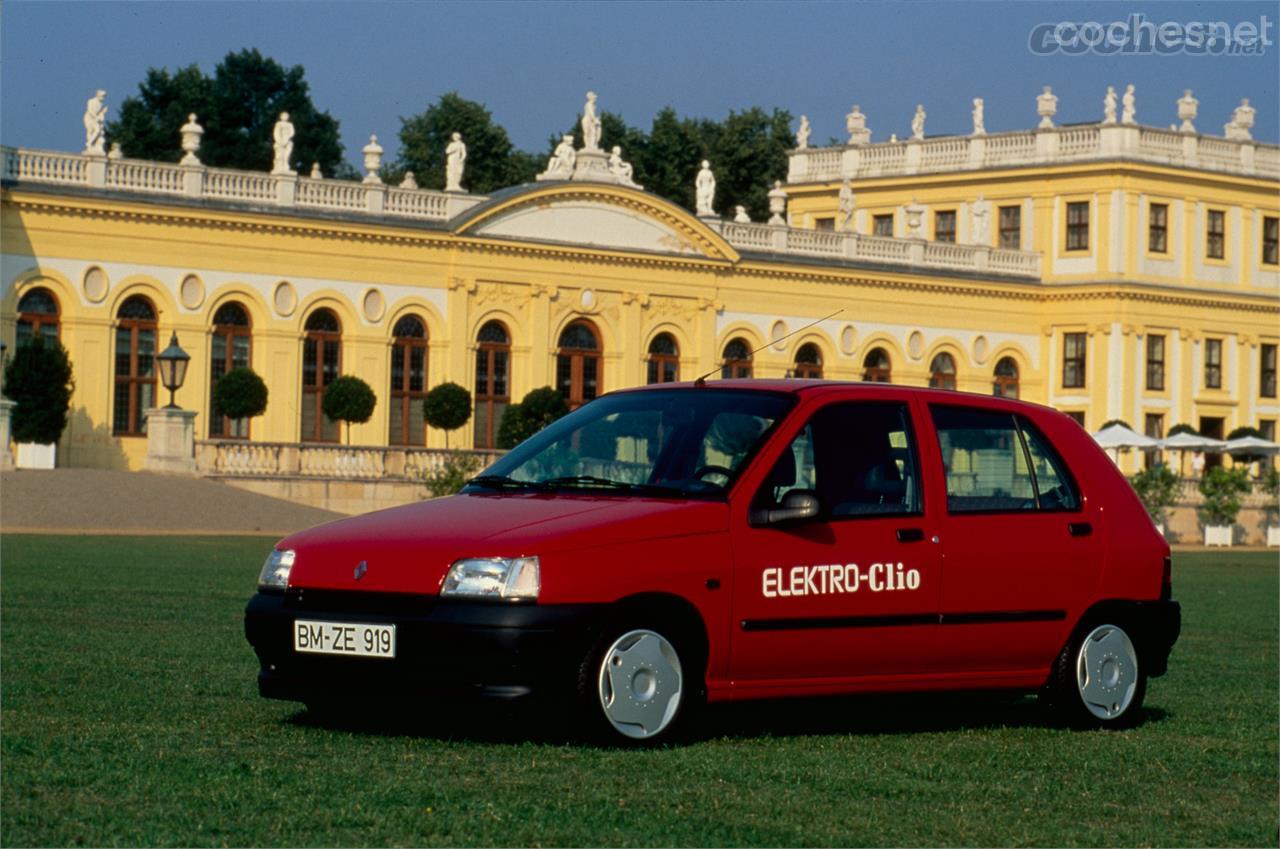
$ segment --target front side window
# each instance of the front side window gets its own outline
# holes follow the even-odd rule
[[[1165,387],[1165,335],[1148,335],[1146,345],[1146,390],[1163,391]]]
[[[1260,397],[1273,398],[1277,397],[1277,345],[1272,343],[1265,343],[1260,346]]]
[[[953,210],[935,211],[935,241],[954,243],[956,239],[956,212]]]
[[[784,496],[793,491],[805,491],[817,496],[825,518],[918,514],[922,511],[916,451],[906,407],[900,403],[849,403],[830,404],[816,413],[780,457],[754,499],[753,508],[769,509],[780,505]]]
[[[38,335],[49,341],[56,341],[59,336],[59,308],[57,300],[50,290],[43,288],[33,288],[23,295],[17,306],[17,315],[15,338],[16,347],[20,347],[29,342]]]
[[[1206,257],[1214,259],[1225,259],[1225,212],[1220,210],[1209,210],[1207,214],[1206,245]]]
[[[752,357],[751,350],[745,341],[739,338],[735,338],[726,345],[723,352],[721,374],[722,378],[749,378],[753,377]]]
[[[933,406],[931,410],[937,433],[945,471],[948,507],[950,513],[1046,510],[1074,510],[1080,505],[1078,493],[1060,458],[1040,432],[1024,417],[1002,412],[956,407]]]
[[[1017,250],[1021,248],[1021,206],[1001,206],[999,210],[999,243],[1001,248]]]
[[[1089,202],[1072,202],[1067,204],[1066,241],[1066,251],[1089,250]]]
[[[883,237],[892,237],[894,234],[894,216],[891,214],[881,214],[873,216],[873,235]]]
[[[1086,333],[1064,333],[1062,388],[1083,388],[1085,384],[1086,362]]]
[[[1204,383],[1205,387],[1215,389],[1221,388],[1222,382],[1222,339],[1205,339],[1205,346]]]
[[[1168,253],[1167,233],[1168,221],[1168,205],[1153,203],[1149,206],[1149,243],[1148,250],[1153,253]]]
[[[134,295],[124,301],[118,311],[115,333],[113,433],[120,436],[141,436],[146,434],[146,422],[145,411],[155,405],[156,378],[155,363],[157,327],[156,311],[150,300],[140,295]]]
[[[696,390],[665,389],[617,393],[604,397],[554,422],[500,459],[469,487],[473,491],[561,491],[594,490],[615,497],[721,497],[794,402],[793,397],[779,393],[704,389]]]

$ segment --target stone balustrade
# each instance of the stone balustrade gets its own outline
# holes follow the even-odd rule
[[[723,236],[737,249],[893,265],[915,266],[975,273],[993,273],[1036,279],[1041,276],[1041,255],[1037,252],[993,248],[981,245],[928,242],[923,240],[872,236],[848,232],[823,231],[753,223],[724,222],[720,228]]]
[[[197,440],[195,450],[197,471],[203,476],[235,478],[310,478],[361,481],[404,480],[417,481],[426,473],[440,469],[450,454],[464,453],[478,457],[485,468],[505,452],[490,450],[472,450],[466,451],[386,446],[351,446],[324,444],[282,443],[230,440]]]
[[[1048,165],[1097,159],[1121,159],[1280,179],[1280,147],[1251,140],[1234,140],[1136,125],[1114,124],[1092,124],[970,136],[952,136],[790,151],[787,183],[796,184],[1037,165]]]
[[[5,146],[3,151],[3,179],[8,182],[66,185],[128,193],[155,194],[272,206],[332,210],[347,213],[385,215],[421,220],[444,221],[488,199],[484,196],[419,189],[391,188],[383,184],[244,171],[80,154],[71,154]]]

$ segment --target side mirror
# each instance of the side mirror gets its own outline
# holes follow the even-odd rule
[[[780,507],[753,510],[750,517],[751,524],[756,525],[776,524],[815,518],[820,513],[820,503],[817,497],[810,492],[796,490],[788,493],[784,496]]]

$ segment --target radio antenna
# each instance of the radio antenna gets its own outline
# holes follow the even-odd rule
[[[827,316],[816,320],[795,330],[776,340],[772,340],[748,353],[748,359],[771,345],[775,345],[818,324],[831,319],[842,312],[843,307]],[[705,386],[706,378],[716,373],[726,364],[723,357],[715,369],[697,378],[694,383],[697,388]]]

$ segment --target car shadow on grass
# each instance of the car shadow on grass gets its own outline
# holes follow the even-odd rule
[[[837,735],[885,735],[1021,728],[1060,729],[1064,727],[1036,697],[1018,694],[979,692],[842,696],[719,704],[706,707],[695,722],[676,742],[686,745],[713,740]],[[393,712],[335,708],[321,712],[305,709],[282,720],[289,725],[319,731],[340,731],[378,736],[411,736],[449,741],[500,744],[540,743],[559,745],[585,742],[563,709],[551,705],[521,702],[449,701]],[[1143,707],[1139,727],[1164,721],[1170,715],[1160,707]]]

